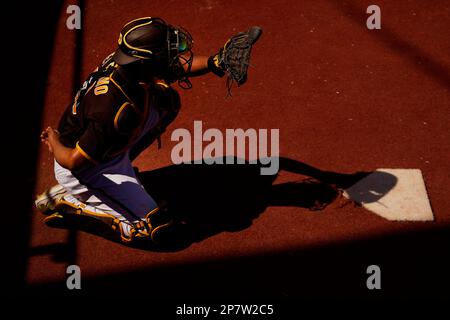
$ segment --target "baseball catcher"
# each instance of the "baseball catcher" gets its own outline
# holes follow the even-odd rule
[[[57,129],[48,126],[41,134],[41,140],[54,156],[54,172],[58,184],[37,197],[35,206],[47,216],[43,221],[49,226],[56,227],[78,217],[93,221],[107,227],[125,244],[143,240],[159,243],[163,233],[177,223],[163,205],[159,204],[144,190],[135,173],[132,162],[144,149],[156,141],[176,117],[180,109],[180,97],[172,85],[176,82],[183,88],[192,88],[189,78],[212,72],[220,77],[227,75],[227,85],[229,93],[233,82],[240,86],[246,82],[252,46],[261,34],[261,28],[253,27],[230,38],[220,50],[211,56],[197,56],[192,52],[193,42],[190,33],[181,27],[171,25],[159,18],[144,17],[129,22],[120,31],[117,50],[103,60],[100,66],[89,75],[61,117]]]

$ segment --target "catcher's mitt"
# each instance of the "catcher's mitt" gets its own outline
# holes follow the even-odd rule
[[[239,86],[243,85],[247,79],[247,73],[250,62],[251,49],[255,42],[258,40],[262,33],[262,29],[257,26],[253,26],[246,32],[240,32],[229,39],[217,55],[213,56],[210,62],[211,63],[213,72],[220,76],[225,72],[228,76],[227,83],[228,92],[231,96],[231,88],[234,82]]]

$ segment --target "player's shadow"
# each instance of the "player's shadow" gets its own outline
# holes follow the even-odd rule
[[[166,246],[157,249],[176,251],[187,247],[192,243],[201,241],[211,236],[225,231],[230,232],[243,230],[251,225],[253,220],[271,206],[293,206],[315,211],[321,210],[334,201],[340,196],[342,190],[348,188],[369,174],[369,172],[360,172],[352,174],[344,174],[320,170],[299,161],[286,158],[280,158],[279,169],[303,175],[302,179],[292,182],[274,184],[277,175],[261,175],[261,164],[191,164],[173,165],[155,170],[138,173],[138,177],[145,188],[157,202],[165,202],[168,209],[185,224],[170,235],[170,240]],[[376,201],[392,189],[396,182],[396,178],[386,173],[379,173],[384,183],[375,185],[366,185],[367,190],[360,190],[359,197],[367,202]],[[155,251],[154,247],[147,248]],[[146,249],[146,245],[139,247]]]

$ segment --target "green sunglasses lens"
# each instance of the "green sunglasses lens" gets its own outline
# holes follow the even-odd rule
[[[183,52],[187,50],[188,46],[186,40],[182,39],[181,40],[178,47],[179,52]]]

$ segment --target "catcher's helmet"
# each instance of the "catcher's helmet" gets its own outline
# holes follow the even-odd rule
[[[169,25],[163,19],[159,18],[144,17],[139,18],[127,23],[122,29],[118,41],[119,48],[115,52],[113,58],[120,65],[125,65],[141,59],[160,59],[166,61],[171,64],[179,55],[189,53],[192,47],[192,38],[188,32],[182,28]]]

